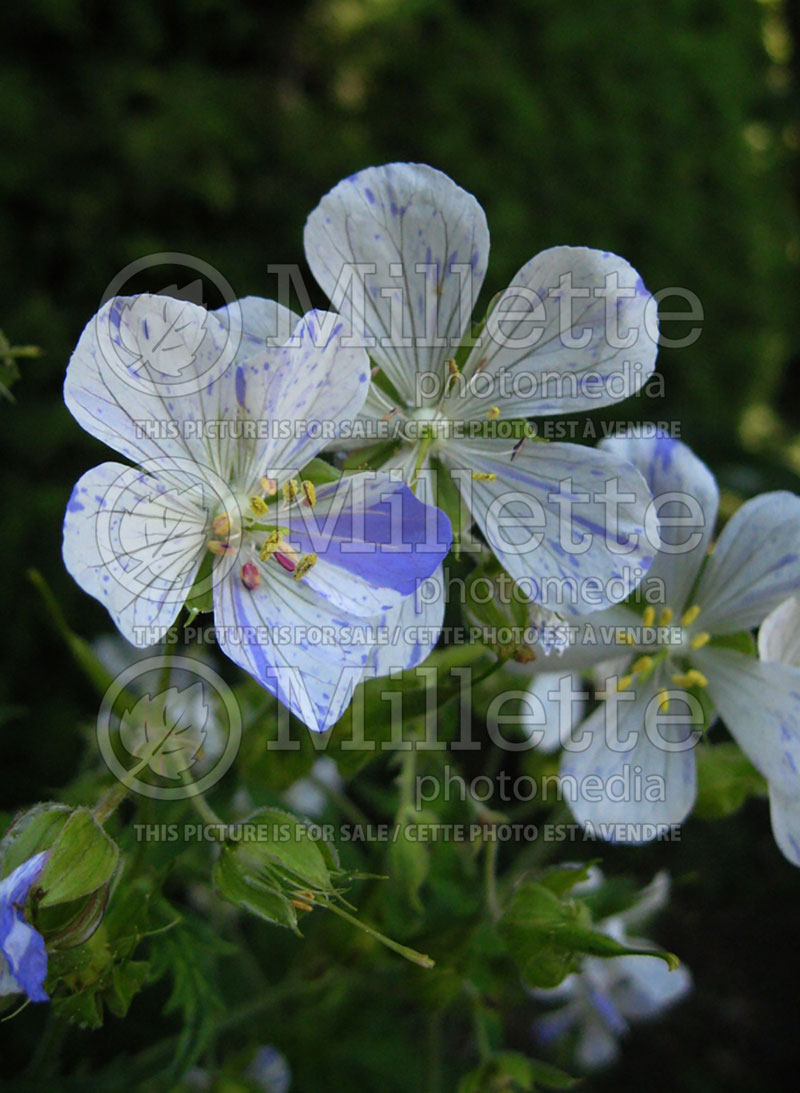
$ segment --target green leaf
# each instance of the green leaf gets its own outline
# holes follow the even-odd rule
[[[586,863],[552,867],[544,871],[538,878],[539,883],[558,896],[562,896],[568,893],[578,884],[587,880],[592,866],[598,863],[596,859]]]
[[[388,870],[391,880],[401,889],[409,906],[415,911],[422,911],[422,904],[419,897],[420,890],[428,875],[430,864],[430,853],[429,844],[414,838],[411,832],[423,824],[436,823],[436,816],[430,813],[422,814],[412,805],[407,805],[400,810],[396,818],[397,838],[390,843],[388,855]]]
[[[115,843],[97,823],[88,809],[78,809],[71,815],[50,851],[50,855],[38,884],[45,891],[39,905],[44,907],[75,900],[94,892],[108,882],[115,872],[119,859],[119,850]]]
[[[697,816],[707,820],[719,819],[737,812],[750,797],[764,797],[767,793],[767,783],[749,760],[732,741],[719,744],[698,749],[697,753],[698,771],[698,793],[694,811]]]

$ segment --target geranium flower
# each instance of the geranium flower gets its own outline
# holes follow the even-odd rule
[[[688,994],[692,985],[691,974],[682,964],[671,971],[661,960],[637,955],[607,959],[584,957],[579,971],[570,975],[557,987],[550,990],[539,989],[533,992],[539,1000],[555,1004],[556,1008],[535,1022],[535,1032],[540,1045],[551,1044],[572,1032],[575,1036],[575,1058],[582,1069],[598,1069],[611,1063],[619,1055],[619,1040],[629,1033],[631,1023],[655,1018]],[[599,922],[597,928],[620,943],[639,948],[648,948],[648,941],[629,935],[629,930],[636,929],[648,918],[667,904],[670,878],[662,871],[642,893],[639,901],[626,910]],[[575,893],[597,887],[602,883],[602,874],[596,868],[586,885],[575,887]]]
[[[718,491],[713,475],[684,443],[663,437],[650,440],[610,440],[603,444],[638,466],[655,497],[661,524],[662,547],[638,593],[646,605],[641,613],[619,605],[581,621],[576,642],[562,655],[562,671],[613,660],[601,675],[611,677],[604,692],[606,698],[572,734],[560,732],[565,749],[561,765],[562,792],[577,819],[603,837],[638,842],[654,837],[653,824],[679,823],[689,814],[696,796],[696,745],[711,707],[723,720],[741,748],[766,779],[775,797],[795,799],[800,792],[800,668],[760,660],[746,651],[748,638],[734,638],[755,627],[800,584],[800,498],[788,492],[767,493],[745,502],[725,526],[712,552],[706,557],[717,517]],[[784,841],[773,810],[774,830],[783,849]]]
[[[403,605],[440,564],[450,545],[449,520],[438,510],[427,508],[401,483],[384,474],[360,474],[316,486],[303,472],[331,434],[360,410],[370,382],[365,352],[342,345],[341,324],[325,313],[311,312],[298,322],[289,345],[267,346],[261,332],[280,313],[277,305],[247,299],[213,314],[191,303],[150,296],[111,299],[84,330],[68,367],[64,400],[83,428],[138,464],[138,468],[107,462],[86,473],[75,487],[65,516],[63,553],[66,566],[81,587],[105,605],[123,635],[138,646],[161,641],[188,597],[213,595],[216,637],[221,649],[315,730],[325,729],[340,717],[362,672],[377,659],[375,627]],[[395,661],[402,667],[420,652],[402,633],[396,638]]]
[[[24,908],[31,889],[41,873],[48,857],[47,852],[40,852],[24,862],[0,882],[0,996],[23,993],[33,1002],[42,1002],[50,1000],[44,989],[44,983],[47,973],[47,955],[43,938],[25,919]]]
[[[557,610],[581,613],[624,599],[641,578],[653,555],[643,529],[649,495],[639,474],[615,454],[568,443],[537,443],[510,429],[493,436],[504,420],[596,409],[621,400],[636,391],[652,373],[656,356],[655,309],[638,273],[617,255],[584,248],[558,247],[542,252],[523,266],[493,307],[478,341],[469,349],[470,319],[487,267],[489,236],[485,216],[477,201],[441,172],[424,165],[394,164],[365,170],[338,184],[310,215],[305,228],[305,251],[312,272],[356,337],[362,337],[386,382],[371,385],[359,429],[336,445],[353,447],[377,439],[394,438],[398,444],[383,466],[400,468],[412,484],[434,463],[455,480],[467,508],[511,577],[533,581],[532,599]]]

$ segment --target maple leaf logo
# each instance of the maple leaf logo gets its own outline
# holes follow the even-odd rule
[[[209,708],[205,701],[202,682],[197,682],[180,691],[174,687],[154,696],[146,695],[139,699],[133,708],[122,715],[119,730],[121,744],[138,763],[147,758],[147,769],[162,778],[173,781],[183,781],[182,777],[195,763],[206,739],[206,728],[209,716]]]
[[[121,346],[133,358],[129,366],[136,375],[159,373],[162,377],[179,378],[184,370],[194,364],[197,352],[205,336],[205,312],[185,308],[184,301],[168,296],[159,296],[159,307],[155,311],[146,296],[133,297],[125,306],[124,320],[119,327]]]

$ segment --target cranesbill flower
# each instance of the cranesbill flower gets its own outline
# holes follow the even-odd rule
[[[105,605],[124,637],[142,647],[162,639],[185,603],[213,597],[216,636],[220,648],[315,730],[325,729],[340,716],[376,649],[376,626],[409,599],[440,564],[450,545],[450,524],[442,512],[424,506],[403,484],[384,474],[363,474],[317,484],[303,472],[331,434],[361,409],[370,380],[365,352],[342,345],[341,324],[325,313],[311,312],[299,321],[287,346],[267,346],[262,332],[279,310],[263,301],[244,300],[213,314],[194,304],[155,296],[110,299],[84,330],[66,372],[65,402],[83,428],[139,465],[106,462],[85,474],[75,486],[65,516],[63,552],[66,566],[82,588]],[[394,653],[400,667],[419,653],[400,636]]]
[[[688,994],[692,986],[691,974],[682,964],[671,971],[661,960],[637,955],[607,959],[584,957],[579,971],[569,976],[555,989],[534,991],[535,998],[555,1005],[550,1012],[536,1021],[535,1032],[540,1045],[551,1044],[570,1034],[575,1035],[575,1060],[583,1070],[598,1069],[611,1063],[619,1054],[619,1040],[629,1033],[631,1023],[655,1018]],[[669,891],[669,878],[663,871],[656,876],[635,905],[598,923],[597,928],[621,943],[638,948],[648,948],[648,941],[630,935],[629,931],[638,928],[643,921],[666,905]],[[595,887],[601,882],[602,876],[598,869],[593,879]]]
[[[42,1002],[50,1000],[44,989],[44,983],[47,973],[47,954],[43,938],[25,919],[24,908],[31,889],[41,873],[48,857],[47,852],[40,852],[24,862],[0,882],[0,996],[23,993],[33,1002]]]
[[[370,389],[357,431],[337,444],[349,448],[387,438],[396,444],[381,466],[400,468],[412,484],[432,465],[453,478],[468,510],[511,577],[533,581],[532,599],[557,610],[581,613],[625,599],[651,562],[652,550],[643,531],[649,495],[640,475],[614,453],[567,443],[540,443],[525,437],[524,418],[596,409],[632,395],[652,374],[656,353],[656,308],[638,273],[617,255],[584,248],[554,247],[525,263],[496,301],[476,342],[471,344],[471,316],[487,267],[489,236],[485,215],[477,201],[441,172],[424,165],[394,164],[365,170],[339,183],[310,215],[305,228],[305,251],[312,272],[356,337],[362,337],[380,373]],[[517,429],[501,429],[507,419],[516,419]]]
[[[685,444],[662,436],[652,440],[614,440],[603,443],[638,466],[652,491],[661,523],[662,547],[638,593],[645,605],[641,614],[620,605],[581,621],[578,641],[561,658],[564,669],[625,657],[605,690],[605,699],[564,743],[561,773],[563,793],[577,819],[605,838],[639,842],[655,836],[654,824],[680,823],[689,813],[696,797],[696,744],[712,712],[721,717],[740,747],[769,783],[773,801],[796,800],[800,791],[800,667],[760,660],[747,651],[748,633],[800,585],[800,498],[786,491],[763,494],[744,503],[724,527],[711,554],[707,556],[717,516],[718,490],[713,475]],[[783,851],[788,852],[781,808],[773,806],[773,830]]]

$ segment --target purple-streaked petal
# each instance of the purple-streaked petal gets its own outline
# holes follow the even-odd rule
[[[672,438],[661,436],[653,438],[614,438],[601,441],[600,447],[633,464],[643,476],[653,496],[655,509],[660,521],[660,550],[643,583],[643,591],[650,587],[664,587],[664,603],[680,613],[701,566],[713,534],[718,510],[719,492],[713,475],[702,461],[684,443]]]
[[[150,645],[160,640],[177,616],[190,591],[206,548],[206,514],[198,508],[196,487],[188,488],[183,494],[135,468],[109,462],[89,470],[75,486],[66,510],[63,532],[63,557],[67,569],[81,588],[105,606],[121,633],[135,645]]]
[[[708,682],[708,692],[718,712],[741,748],[770,784],[770,788],[790,797],[800,797],[800,668],[761,661],[735,650],[707,646],[692,653],[692,662],[705,676]]]
[[[225,328],[239,334],[236,362],[274,346],[287,344],[301,318],[289,308],[273,300],[253,296],[249,296],[218,309],[213,312]]]
[[[399,606],[386,613],[379,624],[384,632],[369,661],[369,666],[372,674],[379,677],[389,675],[392,671],[413,669],[426,660],[438,641],[443,623],[445,610],[444,574],[441,566],[429,577],[420,583],[416,592],[403,598]]]
[[[47,956],[43,937],[24,920],[24,905],[31,889],[41,873],[47,860],[48,852],[42,852],[28,859],[0,883],[0,994],[22,991],[34,1002],[48,1001],[49,997],[44,990],[44,983],[47,973]],[[4,961],[7,968],[7,974],[1,973]]]
[[[590,824],[596,837],[615,842],[641,843],[657,837],[657,825],[679,824],[690,812],[696,796],[696,762],[689,729],[683,722],[684,707],[659,714],[657,696],[660,685],[659,672],[655,673],[632,690],[610,695],[575,731],[573,742],[565,743],[560,772],[562,793],[575,817],[585,827]],[[680,723],[670,723],[670,718],[680,719]],[[575,750],[587,743],[585,750]]]
[[[656,307],[639,274],[623,259],[611,253],[580,247],[558,246],[540,253],[519,270],[490,313],[478,344],[472,350],[463,372],[467,379],[466,398],[457,384],[451,392],[452,417],[468,419],[484,418],[489,407],[497,407],[503,417],[522,417],[590,410],[616,403],[636,392],[653,372],[657,350]]]
[[[368,351],[408,405],[425,405],[440,398],[445,359],[454,355],[468,323],[487,268],[489,237],[485,216],[478,202],[443,173],[425,165],[396,163],[366,169],[336,185],[309,216],[304,233],[306,258],[316,279],[356,336],[365,334],[374,340]],[[438,394],[420,398],[416,380],[428,373],[439,383]]]
[[[521,716],[521,726],[530,739],[533,746],[546,753],[556,752],[570,736],[574,726],[580,723],[585,715],[588,694],[578,671],[540,671],[533,675],[525,694]]]
[[[771,610],[800,588],[800,498],[790,492],[780,491],[761,495],[744,503],[725,526],[702,574],[693,598],[701,609],[698,625],[704,630],[718,634],[747,630],[759,624]]]
[[[530,599],[562,614],[586,614],[624,600],[640,582],[654,559],[655,526],[645,529],[645,519],[651,498],[645,482],[634,467],[610,453],[571,444],[528,442],[519,450],[511,442],[478,438],[449,443],[443,456],[456,471],[457,485],[489,545],[512,578],[524,582]],[[474,472],[494,478],[475,479]]]

